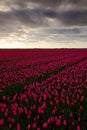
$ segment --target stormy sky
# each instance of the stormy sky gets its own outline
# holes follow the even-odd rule
[[[0,48],[87,48],[87,0],[0,0]]]

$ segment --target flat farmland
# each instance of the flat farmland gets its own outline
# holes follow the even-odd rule
[[[0,130],[87,130],[87,74],[87,49],[33,49],[29,50],[0,50]]]

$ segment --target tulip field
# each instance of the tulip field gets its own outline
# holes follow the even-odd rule
[[[87,130],[87,49],[44,49],[18,50],[0,50],[0,130]]]

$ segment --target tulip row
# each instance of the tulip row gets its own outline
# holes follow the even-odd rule
[[[0,96],[0,129],[3,130],[56,130],[86,130],[87,128],[86,122],[87,120],[87,67],[87,53],[81,50],[76,50],[76,52],[77,56],[72,56],[75,54],[69,54],[69,50],[67,51],[68,55],[64,60],[62,53],[66,55],[66,51],[62,50],[61,55],[61,59],[55,59],[56,56],[54,54],[54,60],[50,62],[48,61],[46,65],[44,61],[43,64],[38,63],[38,65],[30,67],[30,69],[26,68],[25,70],[24,67],[26,66],[26,61],[24,65],[24,61],[23,63],[23,68],[19,69],[18,71],[22,72],[20,76],[19,72],[15,73],[12,72],[13,76],[12,78],[12,74],[10,79],[11,79],[18,74],[19,74],[19,78],[18,82],[21,81],[20,85],[10,86],[7,83],[6,87],[2,88],[2,84],[4,84],[1,77]],[[25,72],[29,79],[30,77],[28,76],[33,75],[33,79],[32,82],[25,82],[26,79]],[[6,73],[6,71],[3,71],[3,74],[7,74],[9,73],[9,71]],[[57,50],[53,52],[56,54],[60,54],[56,52],[59,50]],[[19,64],[19,60],[15,65],[15,66]],[[47,52],[45,52],[45,57],[47,56]],[[46,77],[42,76],[42,74],[48,76]],[[21,83],[22,77],[22,75],[24,79]],[[60,71],[56,71],[61,67]],[[41,78],[41,76],[43,80],[37,80]],[[40,51],[37,56],[38,58],[40,53]],[[10,82],[7,76],[7,81]],[[51,55],[50,50],[48,54]],[[75,52],[75,50],[72,50],[72,52]],[[5,75],[4,75],[3,79],[5,79]],[[20,55],[19,53],[19,57],[21,57]],[[26,54],[29,55],[29,53]],[[39,74],[39,76],[36,75]],[[16,55],[15,58],[16,60]],[[11,74],[11,69],[10,71]]]
[[[73,54],[69,54],[69,56],[66,56],[67,54],[66,52],[64,58],[61,54],[60,56],[58,52],[54,53],[56,54],[57,53],[58,55],[59,56],[53,55],[52,59],[49,59],[51,58],[45,56],[46,61],[45,59],[42,63],[42,59],[41,57],[34,59],[36,58],[29,58],[28,59],[29,54],[28,56],[25,55],[26,58],[25,59],[21,57],[20,59],[20,55],[24,55],[22,54],[21,54],[17,57],[17,61],[15,56],[11,61],[10,59],[8,63],[7,61],[9,60],[4,61],[5,63],[0,66],[3,66],[3,68],[1,68],[0,80],[1,88],[3,89],[7,87],[8,86],[12,86],[17,84],[21,84],[25,82],[26,82],[30,83],[29,82],[37,80],[41,80],[42,82],[43,77],[46,77],[47,78],[50,74],[55,73],[56,73],[62,69],[63,68],[69,66],[67,65],[71,65],[78,61],[82,59],[86,56],[84,53],[82,55],[78,54],[77,55]],[[33,64],[33,66],[29,65],[32,63]],[[37,59],[38,65],[35,61],[36,61]],[[39,55],[40,52],[36,53]],[[63,51],[61,51],[61,53],[62,55]],[[19,57],[19,62],[18,60]],[[34,63],[33,63],[31,62],[35,62]]]

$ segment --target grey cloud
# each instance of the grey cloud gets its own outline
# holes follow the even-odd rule
[[[32,10],[27,9],[25,10],[14,10],[6,12],[2,12],[1,10],[0,15],[0,29],[5,30],[5,28],[12,29],[12,30],[22,26],[23,25],[24,25],[31,28],[33,27],[33,28],[37,27],[35,28],[40,27],[48,27],[50,23],[49,23],[47,18],[55,18],[53,19],[57,18],[58,15],[57,12],[56,12],[52,10],[48,10],[34,9],[35,10],[31,9]]]
[[[13,22],[16,26],[17,22],[19,22],[25,25],[33,27],[37,27],[42,26],[42,27],[47,26],[49,25],[48,21],[49,22],[46,18],[49,18],[47,19],[51,18],[55,20],[56,18],[56,20],[60,20],[62,24],[63,23],[65,25],[87,25],[87,10],[79,11],[81,10],[77,11],[74,11],[72,10],[64,12],[60,12],[49,9],[30,9],[32,10],[28,9],[24,9],[26,10],[16,10],[5,12],[0,12],[0,25],[3,26],[7,24],[9,25],[12,24],[13,26]],[[58,23],[55,24],[58,26]]]
[[[0,2],[1,4],[9,6],[9,8],[13,9],[17,8],[15,9],[26,9],[32,2],[32,7],[35,3],[36,4],[41,8],[45,7],[44,8],[50,7],[51,8],[58,7],[62,2],[62,0],[45,0],[47,1],[43,0],[1,0]]]
[[[83,26],[87,25],[87,10],[81,10],[83,11],[79,10],[78,11],[72,10],[71,10],[66,12],[65,12],[61,14],[61,18],[60,18],[65,25],[78,25],[82,26],[85,25]]]
[[[64,10],[62,11],[57,10],[57,12],[55,8],[50,8],[48,9],[44,7],[57,7],[61,5],[63,2],[63,4],[66,8],[67,4],[73,4],[78,6],[82,6],[81,5],[85,7],[87,4],[87,0],[1,0],[0,2],[1,6],[3,3],[5,7],[7,5],[10,9],[11,7],[11,11],[7,12],[0,12],[0,28],[5,25],[8,26],[8,25],[11,26],[11,24],[17,26],[18,23],[28,26],[33,27],[42,27],[46,26],[46,27],[50,25],[49,21],[46,18],[50,19],[48,18],[54,19],[55,23],[56,21],[56,25],[58,28],[58,21],[60,21],[62,25],[68,26],[78,25],[83,26],[87,25],[87,9],[79,9],[75,8],[71,10],[65,11]],[[27,5],[31,3],[34,4],[36,4],[35,3],[39,5],[39,7],[34,9],[31,9],[27,8]],[[17,8],[14,7],[18,6],[17,7]]]
[[[0,11],[0,36],[5,35],[10,33],[18,30],[18,28],[21,28],[21,31],[23,25],[29,28],[39,28],[50,27],[51,29],[51,26],[54,27],[54,25],[50,25],[50,18],[53,19],[56,25],[56,28],[60,27],[59,26],[59,22],[57,21],[60,21],[61,25],[66,26],[87,26],[87,9],[77,9],[65,11],[64,10],[62,11],[56,10],[54,7],[57,7],[63,3],[66,7],[68,3],[70,4],[70,3],[78,6],[82,6],[81,5],[85,7],[87,5],[87,1],[85,0],[50,0],[15,0],[1,0],[0,3],[1,5],[2,3],[5,7],[6,5],[10,8],[11,6],[11,10],[6,12],[2,11]],[[68,33],[75,34],[80,33],[80,30],[76,29],[71,29],[67,30],[63,29],[64,30],[52,30],[53,32],[51,33],[60,34],[64,34]],[[40,8],[36,8],[32,9],[26,8],[27,6],[30,2],[34,4],[35,3],[37,3],[38,4]],[[46,8],[44,7],[52,7],[54,8]],[[14,8],[16,6],[19,8]],[[76,5],[75,3],[76,1]],[[66,2],[67,4],[65,4]],[[4,33],[5,31],[5,34]]]
[[[74,4],[78,6],[87,6],[87,0],[14,0],[13,3],[16,3],[14,4],[24,7],[22,6],[27,6],[27,4],[31,3],[29,2],[36,3],[37,3],[41,5],[42,7],[42,5],[46,7],[56,7],[57,5],[57,7],[63,3],[65,3],[70,4],[68,3]],[[7,0],[11,2],[13,0]]]
[[[1,0],[0,2],[2,5],[2,3],[6,4],[11,7],[16,8],[14,7],[21,8],[22,9],[27,7],[30,3],[35,4],[39,4],[37,5],[41,7],[39,8],[43,8],[43,7],[45,8],[50,7],[48,8],[53,8],[51,7],[56,8],[57,7],[58,9],[58,5],[59,7],[62,3],[66,5],[64,6],[67,6],[67,4],[71,4],[76,6],[79,7],[83,7],[81,6],[86,7],[87,7],[87,0]]]
[[[87,0],[0,0],[0,39],[2,39],[8,41],[10,40],[8,39],[22,43],[32,43],[32,44],[37,42],[37,43],[41,41],[48,43],[49,42],[58,43],[56,42],[63,43],[68,43],[76,41],[81,42],[85,42],[86,44],[87,38]],[[7,7],[7,10],[3,10],[6,9]]]
[[[83,26],[87,25],[87,10],[79,11],[81,10],[76,11],[70,10],[71,11],[61,12],[57,12],[53,10],[48,10],[44,9],[46,10],[39,9],[36,9],[32,10],[28,10],[16,11],[13,13],[19,21],[25,23],[23,24],[27,24],[27,23],[34,26],[44,26],[49,25],[49,24],[46,18],[51,18],[53,19],[60,20],[63,24],[68,26],[69,24],[69,26],[74,25],[81,25],[81,26],[85,25]],[[58,23],[55,24],[58,26]]]
[[[48,41],[53,41],[60,42],[61,43],[66,41],[67,43],[70,42],[71,44],[71,41],[77,41],[82,42],[80,41],[84,42],[87,41],[87,28],[85,29],[86,28],[77,27],[79,28],[75,27],[70,29],[69,26],[68,28],[56,29],[48,29],[44,30],[44,33],[48,35],[47,38],[48,36],[47,41],[50,42]]]
[[[80,34],[81,32],[82,31],[78,28],[70,28],[72,29],[68,28],[66,29],[62,28],[64,29],[47,29],[46,32],[52,34]]]
[[[78,6],[82,6],[87,7],[87,0],[70,0],[68,1]]]
[[[39,6],[50,7],[55,7],[60,5],[62,1],[63,0],[45,0],[47,1],[43,0],[14,0],[14,4],[24,7],[26,7],[28,3],[29,5],[30,2],[34,4],[35,3],[41,5]]]

